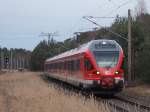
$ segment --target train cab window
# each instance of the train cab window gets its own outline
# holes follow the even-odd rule
[[[93,67],[89,59],[85,59],[84,63],[86,71],[87,70],[92,70],[93,68]]]
[[[110,67],[111,68],[116,66],[118,62],[119,56],[119,51],[94,51],[93,53],[97,64],[99,68],[100,67]]]

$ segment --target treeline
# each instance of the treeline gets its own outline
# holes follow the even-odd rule
[[[128,42],[125,40],[115,35],[108,31],[109,30],[110,30],[117,33],[126,38],[127,38],[128,32],[128,27],[127,29],[128,23],[128,18],[124,17],[116,17],[116,18],[113,24],[109,27],[104,27],[94,31],[83,32],[83,33],[78,34],[74,37],[68,39],[63,42],[58,42],[53,39],[53,38],[48,42],[45,40],[41,41],[33,51],[31,55],[31,69],[34,70],[43,70],[44,66],[44,63],[45,59],[52,57],[60,53],[65,51],[76,47],[93,39],[112,39],[117,41],[122,46],[124,50],[125,56],[127,59],[127,46]],[[150,38],[150,15],[148,14],[140,14],[139,16],[132,18],[132,69],[133,79],[143,78],[150,79],[150,70],[149,72],[150,64]],[[127,66],[126,64],[126,68],[127,70]]]
[[[30,69],[30,59],[31,51],[30,51],[23,49],[14,49],[0,48],[0,68],[1,70],[6,69],[17,69],[15,70],[20,69]]]

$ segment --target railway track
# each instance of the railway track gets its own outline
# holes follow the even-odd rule
[[[118,101],[115,100],[109,100],[110,101],[102,100],[102,101],[104,104],[107,104],[110,110],[111,110],[111,112],[130,112],[130,109],[129,108],[126,108],[127,105],[125,105],[121,102],[121,105],[118,103]],[[117,102],[117,103],[116,103]]]
[[[150,112],[150,106],[142,103],[137,99],[133,97],[125,95],[124,96],[122,95],[117,95],[113,97],[108,98],[107,96],[107,98],[103,98],[100,96],[93,95],[98,102],[102,102],[107,105],[108,105],[109,109],[110,107],[111,112]],[[66,91],[63,91],[67,94],[71,94],[69,93],[72,92],[80,93],[86,97],[89,98],[89,96],[92,94],[87,92],[84,91],[84,93],[81,89],[74,87],[72,87],[72,86],[62,82],[61,83],[57,80],[48,79],[50,82],[56,84],[56,88],[58,89],[62,88]]]
[[[146,112],[150,112],[150,107],[149,102],[148,102],[145,100],[141,99],[128,95],[117,95],[116,98],[117,99],[125,102],[130,104],[131,105],[132,105],[141,109],[141,110],[145,110]]]
[[[98,101],[102,101],[103,103],[108,104],[108,105],[112,112],[150,112],[150,107],[147,103],[147,105],[142,103],[135,98],[130,96],[116,95],[118,96],[113,97],[115,98],[109,99],[104,99],[98,98]]]

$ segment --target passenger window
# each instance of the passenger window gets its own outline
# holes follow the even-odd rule
[[[93,68],[93,67],[89,59],[85,59],[84,66],[85,64],[85,69],[88,70],[92,70]]]
[[[80,69],[80,60],[76,60],[75,63],[75,71],[79,71]]]

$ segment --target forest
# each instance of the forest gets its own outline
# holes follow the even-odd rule
[[[23,49],[20,48],[20,49],[15,48],[14,50],[13,48],[9,49],[4,47],[5,48],[0,48],[0,69],[3,70],[11,70],[15,69],[13,70],[22,69],[30,69],[30,59],[31,51]]]

